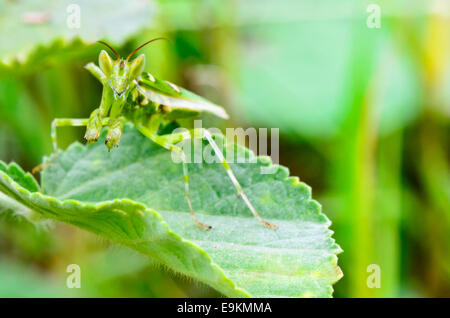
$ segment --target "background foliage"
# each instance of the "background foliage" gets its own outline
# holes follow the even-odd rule
[[[123,1],[48,1],[44,4],[27,1],[0,0],[0,158],[7,162],[13,160],[29,170],[42,161],[42,156],[51,153],[49,133],[50,121],[55,117],[86,117],[99,102],[101,85],[81,67],[87,62],[97,60],[99,47],[93,44],[99,37],[108,40],[124,55],[146,39],[163,35],[173,40],[170,44],[161,42],[145,49],[148,71],[186,87],[226,106],[232,119],[226,122],[211,122],[218,127],[274,127],[280,129],[280,161],[314,189],[313,194],[333,223],[335,238],[345,252],[340,255],[339,264],[346,276],[335,286],[335,296],[450,296],[450,213],[448,206],[450,195],[449,160],[450,73],[450,8],[446,0],[384,1],[268,0],[225,1],[221,0]],[[68,293],[58,282],[64,277],[67,264],[75,263],[96,268],[96,274],[89,278],[89,296],[215,296],[215,291],[151,264],[142,258],[80,230],[59,224],[51,231],[34,227],[15,216],[3,212],[0,224],[0,296],[41,296]],[[383,9],[381,29],[366,28],[367,6],[374,1]],[[68,3],[78,3],[81,9],[81,29],[69,29],[66,24]],[[369,289],[366,284],[368,264],[380,264],[382,281],[380,289]],[[63,148],[82,137],[82,129],[63,129],[58,143]]]

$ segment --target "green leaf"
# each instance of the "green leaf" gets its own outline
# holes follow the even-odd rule
[[[93,51],[86,48],[99,39],[106,39],[113,45],[121,44],[131,35],[151,22],[154,12],[151,2],[134,0],[128,1],[125,7],[122,1],[103,0],[99,1],[79,0],[75,2],[70,0],[60,1],[53,0],[44,2],[20,1],[0,1],[0,71],[12,71],[33,70],[55,62],[55,60],[70,60],[77,59]],[[79,8],[79,28],[73,23],[77,8]],[[14,37],[10,36],[13,31]],[[98,51],[98,47],[93,49]]]
[[[31,192],[36,192],[40,190],[38,183],[36,181],[33,176],[29,173],[24,173],[24,172],[21,168],[21,167],[14,163],[7,165],[0,161],[0,171],[2,171],[9,175],[14,181],[24,188],[30,191]]]
[[[201,221],[213,226],[211,231],[203,231],[192,223],[184,197],[182,170],[180,165],[172,162],[170,153],[145,138],[130,125],[126,125],[119,149],[108,152],[102,141],[86,147],[77,142],[51,159],[51,166],[42,174],[42,189],[45,194],[38,192],[31,193],[17,184],[7,173],[0,172],[0,191],[45,217],[75,225],[154,258],[171,269],[203,282],[229,297],[253,296],[258,297],[291,296],[328,297],[332,295],[332,284],[343,275],[337,265],[337,255],[341,250],[331,237],[330,222],[321,211],[320,205],[311,198],[310,188],[295,177],[289,177],[287,168],[273,165],[267,158],[259,158],[256,164],[230,164],[250,199],[263,217],[279,226],[277,231],[262,227],[251,215],[241,200],[237,198],[232,185],[220,164],[190,164],[190,177],[193,205]],[[250,150],[234,145],[228,145],[227,149],[254,158]],[[260,168],[273,167],[275,174],[260,174]],[[216,137],[216,142],[223,142],[222,137]]]

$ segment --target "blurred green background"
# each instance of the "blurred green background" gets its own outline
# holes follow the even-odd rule
[[[313,188],[313,194],[333,223],[334,236],[345,252],[338,256],[344,276],[335,286],[335,297],[450,297],[450,192],[449,157],[450,77],[450,4],[447,0],[386,1],[340,0],[220,0],[46,1],[0,0],[0,160],[15,161],[29,171],[41,162],[43,156],[51,153],[50,122],[54,117],[86,117],[100,103],[101,85],[82,67],[89,61],[96,61],[101,47],[94,42],[104,38],[124,56],[144,41],[159,36],[168,37],[172,42],[158,42],[143,49],[147,59],[146,70],[158,77],[170,80],[225,106],[232,120],[212,122],[219,127],[263,127],[280,129],[280,162]],[[213,290],[149,262],[138,254],[111,244],[81,230],[60,223],[37,227],[18,216],[0,212],[0,296],[165,297],[186,297],[219,296]],[[66,266],[77,263],[82,268],[82,289],[65,288]],[[82,140],[83,129],[65,128],[59,131],[59,146],[64,148],[75,140]],[[369,264],[378,264],[381,270],[381,288],[367,288]],[[381,28],[369,28],[366,22],[371,19],[370,3],[378,4],[381,11]]]

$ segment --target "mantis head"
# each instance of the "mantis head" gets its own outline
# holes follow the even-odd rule
[[[102,41],[98,42],[108,47],[115,55],[118,59],[113,60],[108,53],[104,50],[101,51],[99,57],[99,64],[100,68],[108,79],[108,84],[111,88],[113,90],[115,99],[121,98],[125,100],[127,94],[126,93],[132,81],[138,77],[143,72],[145,64],[145,57],[143,53],[131,61],[130,58],[140,49],[151,42],[166,38],[155,38],[143,44],[130,53],[126,59],[121,58],[119,54],[109,45]]]

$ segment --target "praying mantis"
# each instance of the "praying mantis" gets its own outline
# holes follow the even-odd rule
[[[161,125],[170,121],[196,117],[204,111],[224,119],[229,117],[224,109],[185,89],[165,80],[161,80],[148,73],[144,72],[145,58],[144,53],[131,60],[132,56],[143,47],[154,41],[166,38],[156,38],[144,43],[130,53],[126,58],[122,58],[110,45],[103,41],[97,41],[112,51],[117,59],[113,59],[104,49],[99,53],[99,66],[89,62],[85,67],[103,86],[101,101],[99,107],[94,110],[88,118],[57,118],[52,121],[51,134],[54,153],[58,151],[57,140],[57,127],[72,126],[86,126],[86,132],[84,137],[89,144],[97,141],[104,126],[108,127],[105,142],[108,151],[119,145],[125,122],[132,122],[141,134],[167,150],[180,154],[183,169],[185,197],[194,223],[201,228],[208,230],[213,227],[200,222],[195,215],[191,200],[189,187],[188,164],[185,153],[177,144],[181,142],[198,136],[206,140],[211,146],[233,184],[238,195],[245,203],[253,215],[260,223],[269,228],[277,229],[277,226],[264,220],[257,212],[248,198],[223,155],[208,130],[201,128],[192,129],[185,133],[158,134]]]

